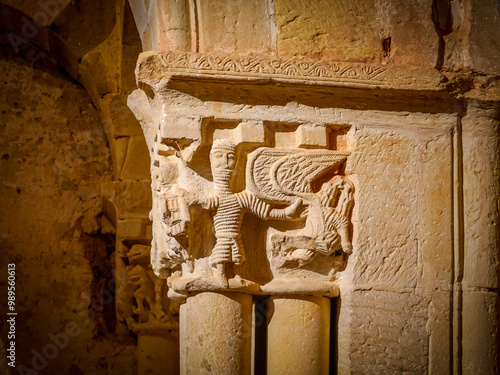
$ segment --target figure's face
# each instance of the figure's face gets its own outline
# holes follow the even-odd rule
[[[216,150],[210,155],[211,161],[211,165],[213,170],[223,169],[228,170],[233,170],[235,166],[235,153],[231,151],[223,150]]]

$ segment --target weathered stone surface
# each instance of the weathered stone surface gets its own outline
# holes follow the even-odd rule
[[[452,291],[442,291],[438,290],[431,293],[428,308],[428,319],[426,329],[429,336],[429,354],[429,363],[428,374],[453,374],[453,369],[450,365],[453,358],[453,346],[452,341],[454,333],[449,329],[452,324],[453,313],[451,309]]]
[[[270,297],[268,309],[273,312],[269,314],[267,330],[268,335],[267,348],[267,373],[281,375],[294,373],[301,374],[329,374],[330,320],[330,300],[324,297],[278,296]]]
[[[182,374],[197,374],[214,373],[227,375],[234,374],[249,375],[251,367],[250,361],[251,335],[252,296],[236,293],[225,294],[205,292],[189,298],[185,304],[181,306],[181,320],[185,320],[186,324],[180,323],[181,357],[180,369]]]
[[[363,61],[376,59],[382,52],[382,44],[379,36],[380,24],[380,17],[377,11],[377,1],[332,2],[327,0],[316,1],[306,5],[301,1],[286,1],[278,0],[273,2],[276,11],[275,18],[278,31],[277,46],[278,54],[284,57],[303,56],[342,61],[348,60],[355,61]]]
[[[380,13],[381,27],[380,31],[382,47],[383,47],[383,39],[390,38],[388,41],[389,50],[383,58],[388,64],[403,65],[408,71],[415,67],[435,68],[438,58],[438,35],[435,30],[432,18],[433,0],[421,0],[409,2],[405,1],[379,0],[377,3],[377,7]]]
[[[216,0],[214,1],[201,1],[197,4],[196,11],[198,18],[198,39],[199,46],[197,51],[210,53],[217,52],[225,52],[245,55],[252,54],[272,53],[275,48],[274,23],[271,15],[272,5],[264,1],[228,0]]]
[[[106,183],[103,187],[103,194],[109,201],[113,203],[115,213],[109,214],[116,219],[139,219],[148,218],[149,212],[151,209],[150,181],[125,181],[121,182],[116,181]]]
[[[113,284],[107,237],[101,234],[102,198],[100,185],[111,180],[112,174],[105,134],[99,124],[99,115],[85,91],[60,72],[56,65],[43,52],[27,49],[24,53],[31,57],[31,63],[26,63],[21,56],[14,56],[9,46],[3,49],[0,63],[3,74],[3,85],[0,94],[1,125],[0,158],[0,204],[2,208],[0,266],[5,275],[8,263],[16,263],[16,308],[18,322],[16,336],[16,364],[33,370],[57,373],[105,372],[111,374],[131,374],[135,372],[134,347],[131,342],[113,343],[95,339],[96,335],[113,340],[108,334],[115,320],[112,302]],[[55,347],[50,335],[66,336],[68,343],[62,348]],[[2,300],[2,309],[7,312],[6,296]],[[98,272],[103,278],[93,278]],[[43,360],[33,360],[38,354]],[[33,363],[38,363],[38,370],[34,369]]]
[[[449,275],[450,270],[451,234],[439,231],[438,236],[444,236],[440,246],[447,246],[449,251],[437,252],[432,245],[427,251],[426,237],[428,230],[421,234],[420,227],[429,225],[424,215],[429,215],[429,220],[444,220],[451,227],[451,178],[448,177],[448,184],[442,188],[433,181],[430,173],[436,173],[441,176],[443,172],[441,162],[448,166],[450,148],[449,130],[445,132],[439,130],[412,132],[402,128],[385,129],[365,127],[352,134],[356,142],[355,155],[348,167],[355,174],[360,188],[358,192],[359,206],[357,221],[359,227],[356,244],[358,250],[353,282],[362,285],[380,285],[403,288],[412,288],[416,286],[419,274],[419,261],[425,276],[433,279],[436,272],[443,273],[443,281],[450,282]],[[442,200],[449,203],[448,207],[439,206],[437,215],[430,212],[437,196]],[[433,152],[443,152],[443,156],[432,158]],[[419,247],[427,256],[420,260]],[[423,212],[422,221],[416,213]],[[421,167],[422,162],[427,162],[425,169]],[[448,176],[451,172],[448,168]]]
[[[498,248],[499,236],[500,209],[498,205],[498,200],[500,195],[499,178],[500,149],[499,144],[499,124],[497,120],[490,117],[493,109],[472,105],[462,122],[463,132],[463,162],[464,166],[463,185],[464,204],[463,209],[464,238],[463,271],[464,287],[498,288],[500,280],[500,261]]]
[[[497,2],[490,0],[486,1],[472,0],[468,6],[470,7],[468,16],[470,24],[470,33],[468,39],[468,53],[465,60],[467,65],[472,69],[481,73],[497,75],[500,73],[500,8]]]
[[[426,331],[427,309],[427,301],[413,293],[407,293],[380,291],[353,291],[347,303],[341,305],[341,314],[350,314],[351,333],[347,339],[339,335],[339,341],[349,340],[349,368],[344,367],[346,362],[342,352],[339,353],[340,364],[339,369],[339,374],[353,373],[357,374],[382,373],[401,373],[422,374],[428,372],[428,335]],[[339,326],[343,324],[342,317],[339,322]],[[342,313],[342,309],[348,310]]]
[[[499,369],[499,360],[498,358],[500,350],[498,341],[500,306],[500,300],[498,292],[490,292],[486,290],[465,290],[463,296],[463,312],[462,317],[463,325],[462,338],[464,345],[463,344],[462,362],[464,374],[498,373]]]

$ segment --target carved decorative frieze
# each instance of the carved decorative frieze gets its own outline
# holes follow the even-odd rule
[[[308,78],[327,80],[337,80],[341,79],[354,80],[365,82],[376,80],[376,77],[386,71],[387,67],[356,64],[313,62],[297,60],[262,59],[243,57],[202,55],[204,54],[190,53],[166,52],[161,55],[161,60],[164,66],[172,70],[201,73],[240,74],[256,75],[273,77]]]
[[[136,333],[147,334],[156,334],[159,332],[165,332],[178,328],[178,304],[169,300],[167,296],[167,284],[166,280],[155,275],[150,264],[150,246],[135,244],[130,249],[124,259],[126,265],[125,270],[127,287],[126,300],[124,303],[122,295],[121,309],[129,328]]]
[[[193,79],[206,79],[254,81],[268,81],[288,83],[324,85],[330,86],[373,87],[391,88],[403,84],[409,89],[429,89],[434,90],[439,88],[439,75],[434,72],[426,70],[410,72],[393,66],[368,64],[356,62],[336,62],[310,61],[302,59],[288,59],[245,57],[204,54],[191,52],[156,51],[142,53],[139,58],[136,73],[138,81],[154,85],[174,77],[187,77]]]

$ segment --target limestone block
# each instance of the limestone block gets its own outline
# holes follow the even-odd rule
[[[274,135],[276,148],[277,147],[284,148],[294,148],[296,145],[297,138],[295,132],[287,131],[277,131]]]
[[[327,147],[327,138],[326,129],[324,125],[318,124],[302,124],[297,128],[296,133],[296,147],[305,147],[310,146],[323,147]]]
[[[427,330],[429,334],[429,367],[428,371],[430,375],[447,374],[451,374],[450,362],[453,357],[452,344],[450,328],[452,321],[451,303],[452,295],[451,291],[438,291],[432,292],[428,309],[428,314],[429,318],[427,324]]]
[[[191,19],[191,11],[188,0],[171,0],[167,1],[156,1],[158,18],[159,44],[159,50],[188,51],[191,49],[192,42]]]
[[[237,134],[236,141],[238,143],[246,142],[251,143],[265,143],[265,132],[264,127],[262,121],[242,121],[236,129]]]
[[[427,319],[427,301],[413,293],[388,292],[384,291],[354,291],[348,304],[342,304],[339,326],[348,323],[350,327],[350,345],[349,343],[350,368],[347,372],[343,370],[339,373],[354,373],[358,374],[381,373],[408,373],[423,374],[428,372],[428,337],[426,329]],[[344,323],[342,314],[350,314],[349,321]],[[339,358],[344,354],[339,353]],[[343,339],[339,335],[339,341]]]
[[[453,161],[452,156],[453,142],[451,132],[446,130],[442,132],[429,133],[427,140],[423,139],[417,150],[420,154],[418,164],[418,212],[419,222],[416,229],[419,237],[418,244],[420,254],[419,265],[421,271],[418,277],[418,286],[432,289],[439,285],[442,290],[450,290],[450,285],[452,281],[452,262],[453,240],[455,235],[452,231],[454,226],[452,199],[454,193],[450,184],[456,172],[452,170]]]
[[[116,215],[117,219],[147,219],[152,206],[150,181],[113,181],[103,185],[103,195],[110,201],[111,201],[116,209]]]
[[[156,50],[159,46],[159,24],[158,9],[155,1],[133,0],[129,2],[137,27],[142,43],[142,47],[143,51],[147,51]]]
[[[186,304],[182,305],[181,312],[180,332],[181,338],[181,373],[188,375],[211,373],[225,375],[239,374],[244,375],[250,375],[251,359],[252,296],[236,293],[223,294],[206,292],[187,298]]]
[[[463,374],[475,374],[498,373],[499,369],[499,361],[498,357],[500,352],[498,336],[499,334],[499,324],[500,300],[498,292],[492,292],[484,290],[465,290],[463,294],[462,329],[462,368]]]
[[[390,50],[387,54],[388,60],[392,63],[399,65],[403,65],[408,68],[418,66],[428,68],[434,68],[438,60],[438,37],[432,19],[432,8],[433,4],[431,0],[418,0],[413,2],[401,1],[380,1],[377,5],[380,17],[380,31],[384,38],[390,38],[389,44]]]
[[[120,175],[121,179],[138,180],[146,180],[150,179],[149,168],[151,163],[145,140],[143,136],[135,136],[133,137],[127,138],[127,146],[126,153]]]
[[[336,61],[355,60],[364,61],[376,58],[382,51],[382,44],[379,36],[380,26],[380,18],[376,0],[369,1],[333,2],[327,0],[315,1],[306,6],[300,1],[289,1],[279,0],[274,2],[276,25],[278,30],[277,45],[278,55],[287,57],[298,56],[313,56]],[[355,22],[352,21],[355,14]]]
[[[187,141],[189,142],[201,139],[201,118],[192,116],[177,116],[164,113],[161,119],[160,128],[160,137],[162,141],[170,140]]]
[[[251,54],[266,53],[275,49],[274,26],[272,20],[272,6],[265,2],[240,0],[216,0],[198,2],[197,11],[199,26],[199,51],[210,53],[218,52],[237,53],[246,55]]]
[[[150,153],[154,148],[154,141],[157,134],[157,126],[155,126],[152,114],[151,113],[151,107],[148,98],[146,94],[143,90],[139,89],[135,90],[128,96],[127,103],[128,106],[135,116],[137,120],[140,124]]]
[[[243,143],[265,143],[265,133],[264,126],[262,121],[244,121],[239,123],[237,127],[233,129],[215,129],[213,137],[216,139],[229,139],[233,141],[236,145]]]
[[[397,132],[374,129],[362,129],[356,133],[356,151],[348,167],[356,174],[359,184],[358,203],[363,209],[358,212],[358,224],[359,234],[357,238],[358,255],[354,271],[354,283],[370,285],[389,285],[399,287],[412,287],[416,285],[418,272],[417,263],[417,234],[418,218],[415,214],[418,208],[418,197],[420,152],[418,142],[414,137],[407,136],[404,131]]]
[[[497,121],[490,119],[489,116],[492,112],[471,105],[467,115],[463,120],[463,161],[464,165],[463,184],[464,205],[463,209],[464,217],[464,285],[475,287],[498,288],[499,284],[500,265],[498,248],[499,234],[498,228],[499,218],[498,198],[500,194],[499,179],[500,148],[498,134],[499,125]]]
[[[470,2],[470,9],[466,9],[470,24],[470,33],[468,37],[468,43],[469,49],[465,60],[471,69],[487,74],[497,74],[500,70],[500,9],[497,2],[490,0],[488,1],[474,0]]]
[[[269,301],[269,309],[273,312],[268,316],[267,367],[267,373],[280,375],[293,374],[329,374],[330,316],[330,299],[323,297],[289,296],[272,296]]]
[[[135,116],[128,107],[127,104],[128,96],[121,94],[107,94],[101,100],[101,109],[103,125],[105,126],[106,132],[110,140],[116,139],[122,137],[136,136],[140,135],[144,137],[144,135],[141,129],[140,123],[149,120],[148,118],[144,119],[139,115]],[[144,104],[142,100],[138,102],[145,107],[146,107],[148,103]],[[143,91],[137,90],[138,94],[142,93],[145,95]],[[140,119],[139,124],[138,119]]]
[[[117,178],[121,175],[121,171],[127,154],[128,145],[129,141],[128,137],[123,137],[119,138],[110,140],[110,148],[112,161],[114,166],[115,166],[114,171],[115,175]]]
[[[129,219],[125,220],[118,220],[117,233],[122,234],[120,235],[129,239],[142,239],[147,238],[147,229],[148,223],[143,220],[136,220]]]

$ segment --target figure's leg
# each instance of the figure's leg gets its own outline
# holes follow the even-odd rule
[[[212,268],[215,277],[224,288],[228,288],[228,281],[225,274],[225,263],[230,260],[231,251],[231,247],[227,240],[223,238],[217,240],[216,244],[209,259],[209,264]]]
[[[349,235],[348,226],[346,225],[339,228],[338,227],[338,232],[341,238],[341,242],[343,251],[347,254],[351,254],[353,249],[352,244],[349,238]]]
[[[216,278],[224,288],[228,288],[229,286],[229,284],[227,278],[225,274],[225,263],[219,263],[215,266],[217,267],[214,269]]]
[[[232,260],[234,264],[239,265],[243,264],[246,259],[244,247],[240,238],[239,238],[233,243],[232,248]]]

